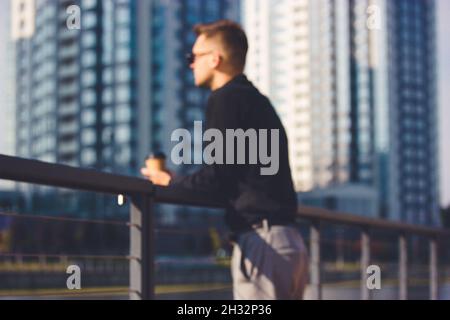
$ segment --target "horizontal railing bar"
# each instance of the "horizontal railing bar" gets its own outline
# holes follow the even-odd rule
[[[157,228],[155,229],[155,233],[160,234],[178,234],[182,235],[189,234],[196,234],[196,235],[200,234],[204,235],[205,234],[210,234],[210,230],[206,228],[196,228],[188,227],[188,229],[177,229],[179,230],[174,229],[162,228]]]
[[[143,179],[100,172],[95,170],[84,169],[9,156],[0,155],[0,179],[11,180],[21,182],[41,184],[50,186],[84,190],[104,193],[132,195],[136,193],[154,195],[156,202],[169,204],[217,208],[225,208],[225,202],[215,196],[203,192],[188,190],[177,187],[163,187],[155,186]],[[329,223],[352,225],[360,227],[369,227],[379,229],[386,229],[398,232],[435,237],[435,236],[450,237],[450,232],[441,228],[435,228],[355,215],[314,207],[299,206],[298,211],[298,217],[310,220],[321,220]]]
[[[20,182],[36,184],[95,192],[113,194],[126,194],[128,195],[138,193],[151,195],[153,192],[153,186],[149,181],[139,178],[101,172],[97,170],[76,168],[64,165],[48,163],[39,161],[8,156],[4,155],[0,155],[0,179],[11,180]]]
[[[99,255],[78,255],[56,254],[51,254],[39,253],[35,254],[21,253],[0,253],[0,258],[4,257],[11,258],[43,258],[41,257],[50,258],[54,258],[61,259],[61,258],[69,260],[72,259],[87,259],[108,260],[129,260],[134,258],[129,256]]]
[[[450,237],[450,230],[439,228],[429,227],[381,219],[367,217],[351,214],[315,207],[300,206],[298,209],[298,217],[310,220],[316,220],[318,219],[322,221],[336,224],[351,225],[359,227],[368,227],[376,229],[380,229],[391,230],[397,232],[401,232],[418,235],[429,236],[435,236]]]
[[[52,216],[30,215],[27,214],[17,213],[0,212],[0,216],[23,219],[38,220],[45,220],[61,222],[69,222],[78,223],[93,224],[108,225],[123,226],[125,227],[130,225],[130,222],[112,221],[93,220],[87,219],[82,219],[62,217]]]
[[[59,255],[41,253],[37,254],[9,253],[0,253],[0,258],[13,258],[30,259],[28,258],[37,259],[43,258],[50,259],[62,259],[67,260],[82,259],[105,260],[138,260],[138,258],[134,256],[125,256],[97,255]],[[194,261],[196,263],[200,262],[213,261],[217,258],[214,256],[201,256],[199,257],[190,258],[191,260],[183,258],[178,259],[176,258],[166,258],[156,257],[155,263],[160,265],[176,263],[177,265],[185,263],[189,264],[189,262]]]
[[[403,232],[427,236],[437,236],[450,237],[450,231],[440,228],[435,228],[409,224],[405,223],[361,216],[334,211],[316,207],[299,206],[297,213],[299,218],[311,220],[318,220],[327,221],[331,223],[353,225],[359,227],[369,227],[377,229],[386,229],[398,232]],[[155,192],[156,202],[161,202],[180,205],[190,205],[217,208],[223,208],[225,204],[223,200],[197,192],[174,187],[165,187],[155,186]]]
[[[34,297],[38,298],[51,297],[70,297],[99,295],[122,294],[127,294],[131,291],[125,289],[109,290],[104,290],[92,291],[88,288],[84,288],[81,290],[68,290],[70,289],[63,290],[59,290],[53,291],[53,289],[44,289],[43,288],[44,292],[39,292],[39,289],[31,289],[27,290],[19,289],[11,289],[13,290],[5,289],[0,292],[0,297],[11,297],[9,296],[18,297]]]
[[[398,232],[403,232],[427,236],[437,236],[450,237],[450,232],[444,229],[421,226],[398,222],[360,216],[319,208],[315,207],[299,206],[298,211],[298,217],[308,219],[327,221],[331,223],[351,225],[359,227],[371,227],[377,229],[386,229]],[[184,205],[191,205],[215,208],[223,208],[223,202],[219,199],[211,197],[205,199],[204,195],[173,187],[162,187],[156,186],[156,201],[173,204]]]

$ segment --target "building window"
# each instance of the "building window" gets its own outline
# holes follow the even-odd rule
[[[111,87],[107,87],[109,88],[105,88],[103,92],[102,101],[105,104],[111,104],[113,100],[113,93]]]
[[[113,80],[113,75],[112,68],[105,68],[103,72],[103,81],[105,85],[112,84]]]
[[[94,149],[90,148],[88,149],[84,149],[81,154],[81,160],[83,164],[84,165],[88,166],[93,165],[96,161],[96,153]]]
[[[93,12],[88,12],[84,14],[82,22],[82,26],[87,29],[95,27],[97,23],[97,17],[95,13]]]
[[[105,124],[111,124],[113,120],[113,111],[111,107],[105,107],[103,111],[103,119],[102,119]]]
[[[125,28],[121,28],[116,31],[116,35],[117,43],[120,44],[128,44],[130,41],[130,33],[129,29]]]
[[[128,62],[130,59],[130,52],[129,48],[125,47],[121,47],[116,50],[116,61],[117,63],[121,63]]]
[[[120,125],[116,130],[116,136],[115,136],[117,144],[118,143],[128,143],[131,137],[131,133],[130,129],[128,125]]]
[[[96,42],[96,37],[94,33],[94,32],[89,31],[91,32],[84,32],[82,36],[82,43],[85,48],[91,47],[95,46]]]
[[[84,126],[89,126],[94,124],[96,120],[96,116],[95,111],[91,109],[92,110],[87,109],[89,110],[84,110],[82,113],[81,119]]]
[[[119,82],[126,82],[130,81],[131,75],[131,71],[129,66],[127,65],[123,65],[116,68],[116,81]]]
[[[83,0],[82,3],[82,8],[86,10],[91,9],[95,7],[97,3],[97,0]]]
[[[130,88],[126,85],[120,85],[122,86],[118,86],[116,90],[116,100],[119,102],[127,102],[130,100],[131,96]]]
[[[82,103],[84,106],[88,106],[93,105],[96,103],[96,95],[94,90],[90,89],[86,90],[85,89],[82,95]]]
[[[86,146],[89,146],[95,144],[96,140],[96,134],[94,129],[84,129],[82,132],[81,136],[82,144]]]
[[[127,146],[121,146],[117,148],[118,150],[116,156],[116,162],[121,165],[127,165],[131,160],[131,151],[129,147]]]
[[[129,104],[122,104],[118,106],[117,105],[116,116],[116,121],[119,122],[129,122],[131,119],[131,109]]]
[[[96,82],[96,76],[94,71],[92,70],[85,70],[82,75],[82,84],[85,88],[86,87],[94,86]]]
[[[108,126],[103,129],[102,138],[102,142],[107,145],[112,143],[114,137],[114,133],[112,129],[112,127]]]
[[[82,65],[85,67],[91,67],[95,65],[96,61],[96,56],[95,51],[85,51],[82,56]]]
[[[119,7],[117,10],[116,15],[117,19],[116,21],[121,24],[128,24],[130,21],[130,12],[128,8],[124,7]]]

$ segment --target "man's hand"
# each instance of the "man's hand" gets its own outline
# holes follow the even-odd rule
[[[170,172],[163,171],[157,170],[150,170],[146,168],[142,168],[141,170],[141,174],[143,175],[153,183],[153,184],[163,186],[168,186],[172,178],[172,176]]]

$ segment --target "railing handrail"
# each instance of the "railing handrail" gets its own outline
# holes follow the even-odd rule
[[[152,210],[154,203],[161,202],[179,205],[188,205],[221,208],[225,208],[225,201],[204,192],[197,192],[174,187],[162,187],[156,186],[144,179],[100,172],[95,170],[83,169],[8,156],[0,155],[0,178],[20,182],[30,183],[95,192],[127,195],[131,197],[130,218],[130,257],[134,257],[130,262],[130,299],[154,299],[155,290],[155,226]],[[366,284],[367,269],[370,262],[370,229],[382,229],[398,232],[399,258],[399,280],[400,286],[399,299],[407,299],[408,277],[408,264],[406,235],[411,234],[421,235],[428,237],[429,247],[429,267],[430,299],[438,299],[438,237],[450,237],[450,231],[440,228],[422,226],[355,215],[318,208],[300,206],[297,213],[299,219],[306,219],[310,221],[310,238],[311,272],[310,283],[314,298],[322,299],[321,272],[321,255],[320,250],[321,234],[321,222],[327,222],[339,225],[352,225],[360,228],[361,240],[361,299],[370,299],[370,292]]]
[[[0,155],[0,179],[10,180],[20,182],[73,189],[111,194],[125,194],[129,195],[137,193],[142,194],[154,194],[154,185],[150,182],[143,179],[98,171],[99,170],[78,168],[60,164],[56,164],[10,156]]]
[[[223,200],[213,195],[196,192],[177,187],[165,187],[155,186],[150,182],[140,178],[102,172],[97,170],[79,168],[10,156],[0,155],[0,179],[58,187],[69,188],[102,193],[131,195],[136,194],[148,194],[154,196],[156,202],[178,205],[186,205],[215,208],[224,208],[225,204]],[[386,229],[401,233],[411,233],[419,235],[441,237],[450,237],[450,231],[442,228],[422,226],[402,222],[392,221],[346,213],[316,207],[298,206],[298,217],[310,220],[325,221],[332,223],[359,226],[364,228]]]
[[[406,233],[425,236],[442,237],[450,237],[450,230],[438,227],[431,227],[383,219],[363,216],[362,215],[350,214],[332,210],[325,209],[317,207],[299,206],[298,211],[299,217],[311,220],[316,220],[325,221],[336,224],[341,224],[357,226],[364,228],[379,229],[391,230],[391,231],[399,233]]]

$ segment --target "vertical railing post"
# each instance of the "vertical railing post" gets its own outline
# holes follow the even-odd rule
[[[399,300],[408,300],[408,271],[407,266],[408,262],[407,249],[407,243],[405,234],[401,234],[399,237]]]
[[[370,300],[370,291],[367,285],[367,270],[370,264],[370,238],[368,229],[363,229],[361,233],[361,260],[360,264],[361,270],[361,300]]]
[[[310,282],[312,293],[312,299],[321,300],[322,298],[321,272],[321,267],[320,244],[320,222],[313,221],[310,228],[310,276]]]
[[[436,238],[430,238],[429,243],[429,273],[430,279],[429,277],[430,285],[430,299],[433,300],[437,300],[438,298],[438,261],[437,242]]]
[[[155,253],[154,248],[154,224],[152,212],[151,213],[152,200],[149,195],[137,195],[132,198],[130,217],[131,226],[130,235],[130,299],[135,300],[145,300],[154,299],[154,257]]]

